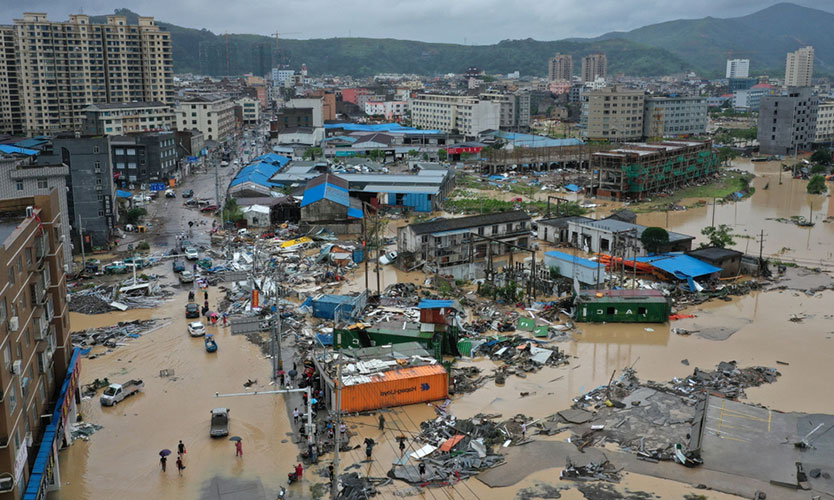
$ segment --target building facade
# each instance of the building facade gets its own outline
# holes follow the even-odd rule
[[[324,123],[323,102],[321,98],[295,98],[288,101],[285,107],[284,112],[291,109],[297,109],[310,110],[312,117],[312,122],[311,126],[315,128],[322,127]],[[307,125],[299,125],[302,126],[309,126]]]
[[[583,82],[592,82],[598,78],[606,79],[607,73],[607,59],[605,54],[601,53],[596,53],[594,54],[590,54],[582,58],[581,69],[581,77]]]
[[[728,59],[726,63],[726,71],[725,78],[749,78],[749,65],[750,63],[749,59]]]
[[[646,97],[645,101],[644,128],[643,136],[648,138],[661,137],[674,137],[690,135],[697,135],[706,133],[708,110],[706,98],[694,96],[692,97]]]
[[[14,20],[12,25],[0,27],[1,56],[0,61],[0,126],[4,132],[29,135],[54,133],[65,130],[81,130],[84,118],[84,109],[91,104],[139,101],[157,101],[171,104],[173,100],[173,72],[170,33],[162,31],[156,26],[152,17],[138,17],[138,25],[128,25],[125,16],[107,15],[105,24],[92,24],[88,15],[70,15],[67,22],[50,22],[45,13],[24,13],[23,18]]]
[[[273,82],[280,85],[287,81],[292,81],[295,71],[286,69],[273,68],[271,74]]]
[[[465,136],[474,136],[485,130],[496,130],[500,128],[500,119],[501,103],[489,101],[470,96],[427,94],[418,94],[415,98],[411,99],[410,104],[413,125],[421,128],[436,129],[451,133],[457,132]]]
[[[818,106],[819,103],[811,88],[790,88],[786,95],[762,96],[759,108],[758,127],[757,138],[760,145],[759,149],[762,154],[781,155],[791,154],[795,151],[808,151],[816,137],[816,126]]]
[[[174,129],[176,115],[172,106],[159,102],[128,102],[126,103],[103,103],[91,105],[84,109],[85,118],[82,133],[86,135],[122,135],[132,133],[164,130],[169,131]]]
[[[810,86],[813,72],[814,54],[814,50],[812,46],[807,46],[787,54],[784,84],[785,87],[805,87]]]
[[[547,72],[549,81],[564,80],[570,81],[572,77],[572,72],[573,68],[571,55],[558,53],[554,55],[554,57],[548,60],[548,70]]]
[[[3,365],[0,375],[3,397],[0,403],[0,428],[5,444],[0,450],[0,472],[4,473],[0,483],[0,497],[11,499],[20,499],[32,472],[31,465],[39,451],[38,446],[46,424],[42,416],[53,414],[52,401],[61,385],[70,360],[70,341],[63,250],[65,243],[57,189],[52,189],[49,194],[0,200],[0,310],[0,355]],[[71,415],[74,419],[76,405],[72,404]]]
[[[815,137],[814,142],[818,144],[831,144],[834,140],[834,101],[824,101],[819,103],[818,108],[815,131]]]
[[[643,122],[645,93],[641,90],[628,89],[618,86],[586,91],[583,95],[584,99],[582,107],[581,125],[583,126],[583,136],[592,140],[607,140],[613,142],[639,140],[643,137]]]
[[[176,143],[174,132],[155,132],[136,135],[112,137],[111,146],[114,178],[117,184],[124,188],[139,188],[143,185],[162,182],[167,185],[169,179],[173,178],[177,167]]]
[[[627,248],[636,251],[636,255],[644,255],[648,253],[641,240],[641,236],[646,227],[638,224],[629,223],[613,219],[591,220],[593,221],[572,220],[568,222],[568,237],[571,244],[575,247],[591,253],[609,253]],[[690,250],[695,237],[679,233],[669,232],[669,241],[664,252],[684,252]]]
[[[365,101],[364,113],[370,116],[381,116],[390,121],[400,118],[408,111],[408,101]]]
[[[479,99],[489,101],[498,102],[500,105],[500,113],[499,126],[501,130],[514,131],[528,131],[530,124],[530,108],[531,98],[530,93],[526,92],[507,93],[494,92],[479,94]]]
[[[115,194],[115,187],[110,148],[111,136],[76,137],[72,136],[57,136],[38,158],[38,164],[51,165],[63,164],[68,168],[67,185],[67,202],[68,208],[66,215],[72,228],[73,243],[76,251],[80,251],[81,235],[83,233],[84,248],[88,251],[98,248],[107,248],[118,216]]]
[[[236,101],[236,104],[241,107],[242,121],[246,124],[256,124],[260,121],[261,109],[261,103],[259,99],[254,99],[250,97],[246,97]]]
[[[196,129],[203,133],[205,140],[223,142],[234,132],[235,123],[234,103],[228,98],[211,95],[201,95],[180,101],[176,108],[177,119],[176,117],[177,128],[181,130]]]

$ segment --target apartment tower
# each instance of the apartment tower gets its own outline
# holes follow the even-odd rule
[[[572,55],[557,53],[554,57],[548,60],[548,80],[550,81],[565,80],[570,81],[572,76]]]
[[[590,54],[582,58],[581,71],[582,82],[592,82],[598,78],[606,78],[607,72],[607,59],[605,54],[599,53]]]
[[[811,80],[813,71],[814,51],[813,46],[807,46],[796,51],[788,53],[786,59],[785,81],[784,83],[785,87],[806,87],[811,85]]]
[[[128,25],[125,16],[107,15],[105,24],[93,24],[87,15],[70,15],[67,22],[50,22],[45,13],[24,13],[23,19],[15,19],[12,25],[0,26],[0,132],[25,135],[50,134],[63,130],[80,130],[84,117],[84,108],[92,104],[140,101],[172,103],[174,91],[170,33],[159,31],[152,17],[138,17],[138,25]]]

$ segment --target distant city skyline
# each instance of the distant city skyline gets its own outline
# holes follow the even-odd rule
[[[243,2],[212,0],[182,0],[173,2],[160,0],[83,0],[79,1],[33,0],[17,4],[6,0],[0,19],[0,24],[9,24],[25,12],[46,12],[52,21],[64,21],[69,14],[82,13],[92,15],[112,14],[114,9],[123,7],[159,20],[189,28],[206,29],[218,34],[229,33],[272,35],[276,31],[287,33],[285,38],[298,39],[345,37],[390,38],[463,44],[491,44],[508,39],[556,40],[575,37],[594,37],[613,31],[628,31],[651,24],[680,19],[695,19],[708,16],[722,18],[744,16],[780,2],[755,0],[706,0],[696,3],[680,0],[602,0],[589,9],[587,3],[576,0],[554,0],[547,2],[531,0],[515,0],[511,3],[501,0],[417,1],[350,0],[335,8],[331,0],[288,0],[277,2],[270,0],[247,0]],[[831,0],[798,0],[790,3],[832,12]]]

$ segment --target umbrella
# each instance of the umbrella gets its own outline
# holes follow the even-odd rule
[[[231,441],[242,441],[242,438],[238,436],[233,436],[228,439]]]
[[[159,455],[164,457],[169,455],[172,453],[171,450],[168,449],[164,449],[159,452]]]
[[[277,375],[284,375],[285,373],[285,371],[283,370],[278,370],[277,373]]]
[[[297,371],[295,370],[290,370],[288,373],[290,377],[293,377],[297,376]]]

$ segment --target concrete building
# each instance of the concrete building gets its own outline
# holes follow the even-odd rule
[[[179,102],[176,108],[177,117],[176,121],[178,130],[196,129],[203,133],[205,140],[223,142],[233,133],[235,125],[234,104],[229,98],[212,95],[202,95],[188,98]]]
[[[40,196],[50,193],[53,189],[57,192],[58,202],[58,209],[61,214],[68,214],[67,179],[69,172],[68,167],[59,162],[52,165],[44,165],[36,163],[38,151],[0,145],[0,199],[7,199]],[[72,271],[72,246],[67,240],[67,244],[61,246],[63,261],[67,264]],[[60,221],[61,234],[69,235],[71,225],[69,217],[62,217]]]
[[[728,78],[728,93],[732,93],[738,90],[744,90],[749,89],[758,83],[758,80],[755,78]]]
[[[336,119],[336,95],[333,91],[317,90],[307,94],[309,97],[318,98],[321,100],[322,114],[323,121],[331,121]]]
[[[613,142],[639,140],[643,137],[644,94],[642,90],[629,89],[618,86],[614,86],[583,92],[584,101],[582,107],[581,125],[583,126],[583,136],[591,140],[607,140]]]
[[[590,221],[573,220],[568,223],[569,240],[573,246],[590,253],[607,253],[624,248],[635,250],[638,256],[648,254],[640,238],[646,226],[629,223],[613,219],[603,219]],[[669,239],[668,246],[662,250],[665,252],[681,252],[690,251],[695,237],[668,231]]]
[[[125,16],[107,15],[105,24],[92,24],[88,15],[70,15],[67,22],[50,22],[45,13],[24,13],[23,18],[14,20],[12,25],[0,27],[0,131],[17,134],[48,134],[66,130],[81,130],[85,110],[90,104],[138,101],[172,103],[174,90],[170,33],[159,30],[152,17],[138,17],[138,25],[128,25]]]
[[[112,229],[118,219],[110,146],[111,137],[107,136],[77,137],[69,135],[55,137],[38,158],[38,165],[53,165],[64,164],[68,168],[67,185],[67,210],[66,215],[72,228],[72,234],[75,251],[80,251],[80,237],[79,224],[83,230],[85,249],[90,251],[96,248],[106,248],[110,240]]]
[[[729,79],[732,78],[749,78],[749,67],[750,63],[749,59],[728,59],[726,63],[726,72],[725,77]]]
[[[312,108],[292,108],[284,107],[281,112],[277,114],[275,119],[270,122],[270,131],[271,135],[279,133],[286,129],[299,127],[312,128],[314,119],[314,112]]]
[[[385,120],[392,121],[402,117],[408,110],[408,101],[366,101],[365,103],[364,110],[365,114],[371,116],[382,116]]]
[[[763,96],[759,107],[758,128],[757,137],[760,145],[759,149],[761,154],[778,155],[792,154],[795,149],[799,151],[808,151],[816,137],[816,126],[818,106],[818,99],[813,93],[813,89],[806,87],[804,88],[790,88],[786,95]]]
[[[474,136],[485,130],[500,129],[501,103],[485,100],[470,96],[445,95],[433,94],[419,94],[409,102],[413,123],[416,127],[440,130],[450,133],[459,133],[465,136]]]
[[[323,103],[321,98],[295,98],[290,100],[289,100],[285,106],[285,114],[288,110],[295,109],[310,110],[312,117],[312,125],[301,125],[304,126],[311,126],[315,128],[323,127],[324,123],[323,108]]]
[[[598,78],[603,78],[604,80],[607,76],[607,59],[605,54],[601,53],[596,53],[583,56],[581,66],[581,77],[583,82],[592,82]]]
[[[814,54],[814,50],[812,46],[807,46],[787,54],[786,59],[786,65],[784,83],[784,87],[805,87],[810,86],[813,72]]]
[[[481,93],[478,97],[482,100],[497,102],[500,104],[500,116],[499,125],[501,130],[514,131],[525,131],[529,129],[530,123],[530,107],[531,97],[529,92],[504,93],[498,92],[492,92],[488,93]]]
[[[491,263],[494,269],[499,270],[507,260],[501,258],[497,263],[496,258],[510,254],[515,251],[503,243],[513,244],[522,247],[528,247],[531,239],[531,218],[524,211],[511,211],[498,213],[450,219],[439,219],[429,222],[412,224],[398,229],[397,242],[399,255],[397,265],[409,269],[423,261],[435,267],[440,274],[454,276],[458,279],[470,279],[482,277],[487,266]],[[483,236],[501,241],[501,243],[480,239],[477,236]]]
[[[773,95],[777,89],[773,85],[767,84],[758,84],[748,89],[738,90],[733,93],[732,105],[734,109],[750,111],[758,111],[760,106],[761,98],[766,95]]]
[[[6,438],[0,452],[0,493],[4,499],[21,499],[27,483],[38,464],[34,457],[38,452],[47,422],[41,416],[53,414],[55,397],[62,383],[71,359],[71,352],[63,252],[62,214],[59,207],[57,188],[51,190],[48,194],[0,200],[0,283],[0,346],[3,368],[0,372],[3,396],[0,406],[4,416],[0,421],[0,433]],[[79,396],[68,403],[66,416],[74,423]],[[65,420],[60,430],[68,432]],[[55,453],[49,445],[50,456]],[[58,467],[56,455],[54,467]]]
[[[85,118],[82,133],[86,135],[122,135],[132,133],[164,130],[169,131],[174,129],[176,116],[172,107],[160,102],[128,102],[126,103],[104,103],[91,105],[84,109]]]
[[[168,185],[168,180],[173,178],[177,167],[176,143],[174,132],[155,132],[126,136],[112,137],[111,146],[114,178],[117,184],[124,188],[139,188],[143,185],[162,182]]]
[[[819,144],[831,144],[834,140],[834,101],[823,101],[819,103],[816,122],[814,143]]]
[[[272,81],[279,85],[283,85],[287,80],[292,81],[295,71],[286,69],[273,68],[271,73]]]
[[[626,143],[619,148],[608,151],[594,153],[591,157],[591,171],[598,171],[598,183],[595,194],[600,197],[608,197],[616,200],[641,199],[661,191],[675,190],[692,182],[717,172],[720,162],[717,155],[713,152],[711,142],[681,141],[665,141],[660,143]]]
[[[557,53],[554,57],[548,60],[548,70],[547,72],[549,81],[563,80],[570,81],[572,77],[572,71],[573,67],[572,62],[572,55]]]
[[[202,132],[196,129],[191,129],[189,130],[177,130],[175,133],[175,141],[177,148],[177,157],[200,157],[205,146],[205,141]]]
[[[556,251],[549,251],[544,253],[544,266],[549,269],[555,269],[558,275],[570,279],[576,278],[578,282],[582,285],[595,287],[604,284],[608,276],[605,269],[605,265],[597,261],[593,261],[562,252]]]
[[[649,138],[663,138],[702,134],[706,133],[708,110],[706,98],[694,96],[668,97],[653,97],[647,96],[645,100],[644,127],[643,136]]]
[[[594,220],[587,217],[581,216],[563,216],[537,220],[536,224],[537,226],[537,239],[557,245],[570,243],[568,228],[568,223],[573,220],[588,221]]]
[[[260,121],[261,109],[261,103],[259,99],[254,99],[250,97],[245,97],[241,99],[238,99],[235,103],[241,107],[242,121],[246,124],[256,124]]]

